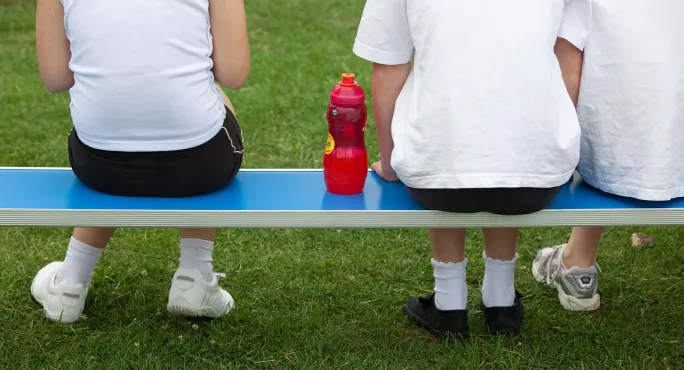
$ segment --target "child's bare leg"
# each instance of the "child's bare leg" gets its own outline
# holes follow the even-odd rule
[[[104,249],[110,240],[112,236],[116,229],[112,228],[95,228],[75,227],[73,233],[73,237],[82,243],[86,244],[95,248]]]
[[[604,227],[574,227],[569,242],[563,249],[564,259],[563,263],[567,269],[572,267],[587,268],[595,265],[598,246],[601,238],[604,231]]]
[[[516,254],[517,244],[519,229],[515,228],[491,228],[487,229],[483,229],[484,242],[486,255],[492,259],[503,260],[510,260],[514,258]]]
[[[516,252],[519,229],[515,228],[499,228],[497,229],[483,229],[484,240],[485,244],[485,275],[482,288],[482,296],[483,302],[486,307],[508,307],[513,306],[515,299],[514,277],[515,267],[515,263],[517,256]]]
[[[214,228],[187,228],[185,229],[180,229],[180,235],[181,239],[199,239],[209,241],[214,241],[216,229]]]
[[[429,233],[431,240],[433,258],[432,261],[435,283],[435,304],[439,310],[465,310],[467,302],[466,267],[467,261],[464,256],[465,242],[465,229],[430,229]]]
[[[428,231],[430,236],[432,249],[433,258],[438,261],[447,263],[450,262],[456,263],[464,261],[465,239],[465,229],[429,229]]]
[[[74,285],[81,284],[86,287],[90,284],[91,278],[95,268],[102,254],[103,249],[106,247],[116,229],[110,228],[90,228],[78,227],[75,228],[63,263],[56,275],[55,282],[58,284]]]
[[[198,270],[203,276],[206,281],[211,281],[213,273],[213,248],[216,229],[212,228],[197,228],[193,229],[180,229],[180,267],[185,269]]]

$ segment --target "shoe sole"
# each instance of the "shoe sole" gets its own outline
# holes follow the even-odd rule
[[[427,330],[431,334],[437,338],[442,339],[447,336],[456,339],[467,339],[469,336],[469,332],[459,333],[446,333],[435,329],[406,306],[404,306],[403,311],[406,316],[413,322],[417,325]]]
[[[582,299],[566,294],[563,290],[560,284],[554,281],[550,284],[546,284],[546,279],[540,274],[537,268],[537,264],[533,262],[532,271],[534,277],[537,282],[542,283],[557,290],[560,304],[565,309],[571,311],[592,311],[597,310],[600,306],[600,295],[597,294],[590,298]]]
[[[225,308],[221,312],[217,312],[213,307],[200,307],[194,306],[187,300],[181,297],[170,300],[167,306],[168,313],[190,317],[198,317],[219,318],[227,314],[235,308],[234,300],[229,300]]]
[[[493,330],[485,323],[486,328],[488,333],[491,335],[501,336],[512,335],[518,335],[520,332],[521,327],[519,326],[515,328],[511,329],[499,330]]]
[[[524,319],[524,312],[521,317],[519,325],[513,328],[507,329],[500,329],[496,330],[492,329],[485,318],[484,326],[487,332],[491,335],[499,336],[514,335],[519,335]],[[485,308],[484,304],[481,304],[481,309],[484,314]]]

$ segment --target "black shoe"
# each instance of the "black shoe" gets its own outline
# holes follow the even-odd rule
[[[523,320],[524,313],[524,309],[521,301],[522,297],[516,289],[515,294],[514,306],[504,307],[485,307],[484,302],[482,305],[486,327],[491,334],[504,335],[511,333],[518,334]]]
[[[447,336],[457,339],[468,337],[467,310],[446,310],[444,311],[437,309],[434,299],[434,292],[426,297],[415,298],[409,299],[403,309],[403,311],[410,320],[426,329],[434,336],[441,339]]]

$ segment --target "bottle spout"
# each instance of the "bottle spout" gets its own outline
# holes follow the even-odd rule
[[[355,74],[351,73],[346,73],[342,74],[342,80],[340,84],[343,86],[352,86],[356,85],[355,79]]]

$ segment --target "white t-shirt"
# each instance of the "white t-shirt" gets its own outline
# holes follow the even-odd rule
[[[593,22],[584,55],[584,62],[578,106],[578,113],[582,130],[581,157],[578,169],[584,180],[593,186],[610,193],[647,200],[665,200],[684,196],[684,21],[684,0],[593,0]]]
[[[390,65],[409,63],[415,50],[413,70],[397,101],[392,126],[394,145],[391,164],[405,185],[416,188],[467,188],[528,187],[547,188],[562,185],[570,179],[578,163],[580,132],[574,107],[564,85],[558,62],[553,49],[566,11],[581,13],[588,22],[592,16],[589,0],[484,0],[470,1],[436,0],[367,0],[354,48],[356,55],[373,62]],[[579,47],[583,46],[586,35],[576,31],[570,37]]]
[[[207,142],[221,129],[226,112],[212,74],[212,44],[207,0],[61,0],[65,10],[65,25],[72,52],[70,67],[75,76],[75,84],[70,91],[73,123],[80,139],[87,145],[97,149],[113,151],[167,151],[191,148]]]

